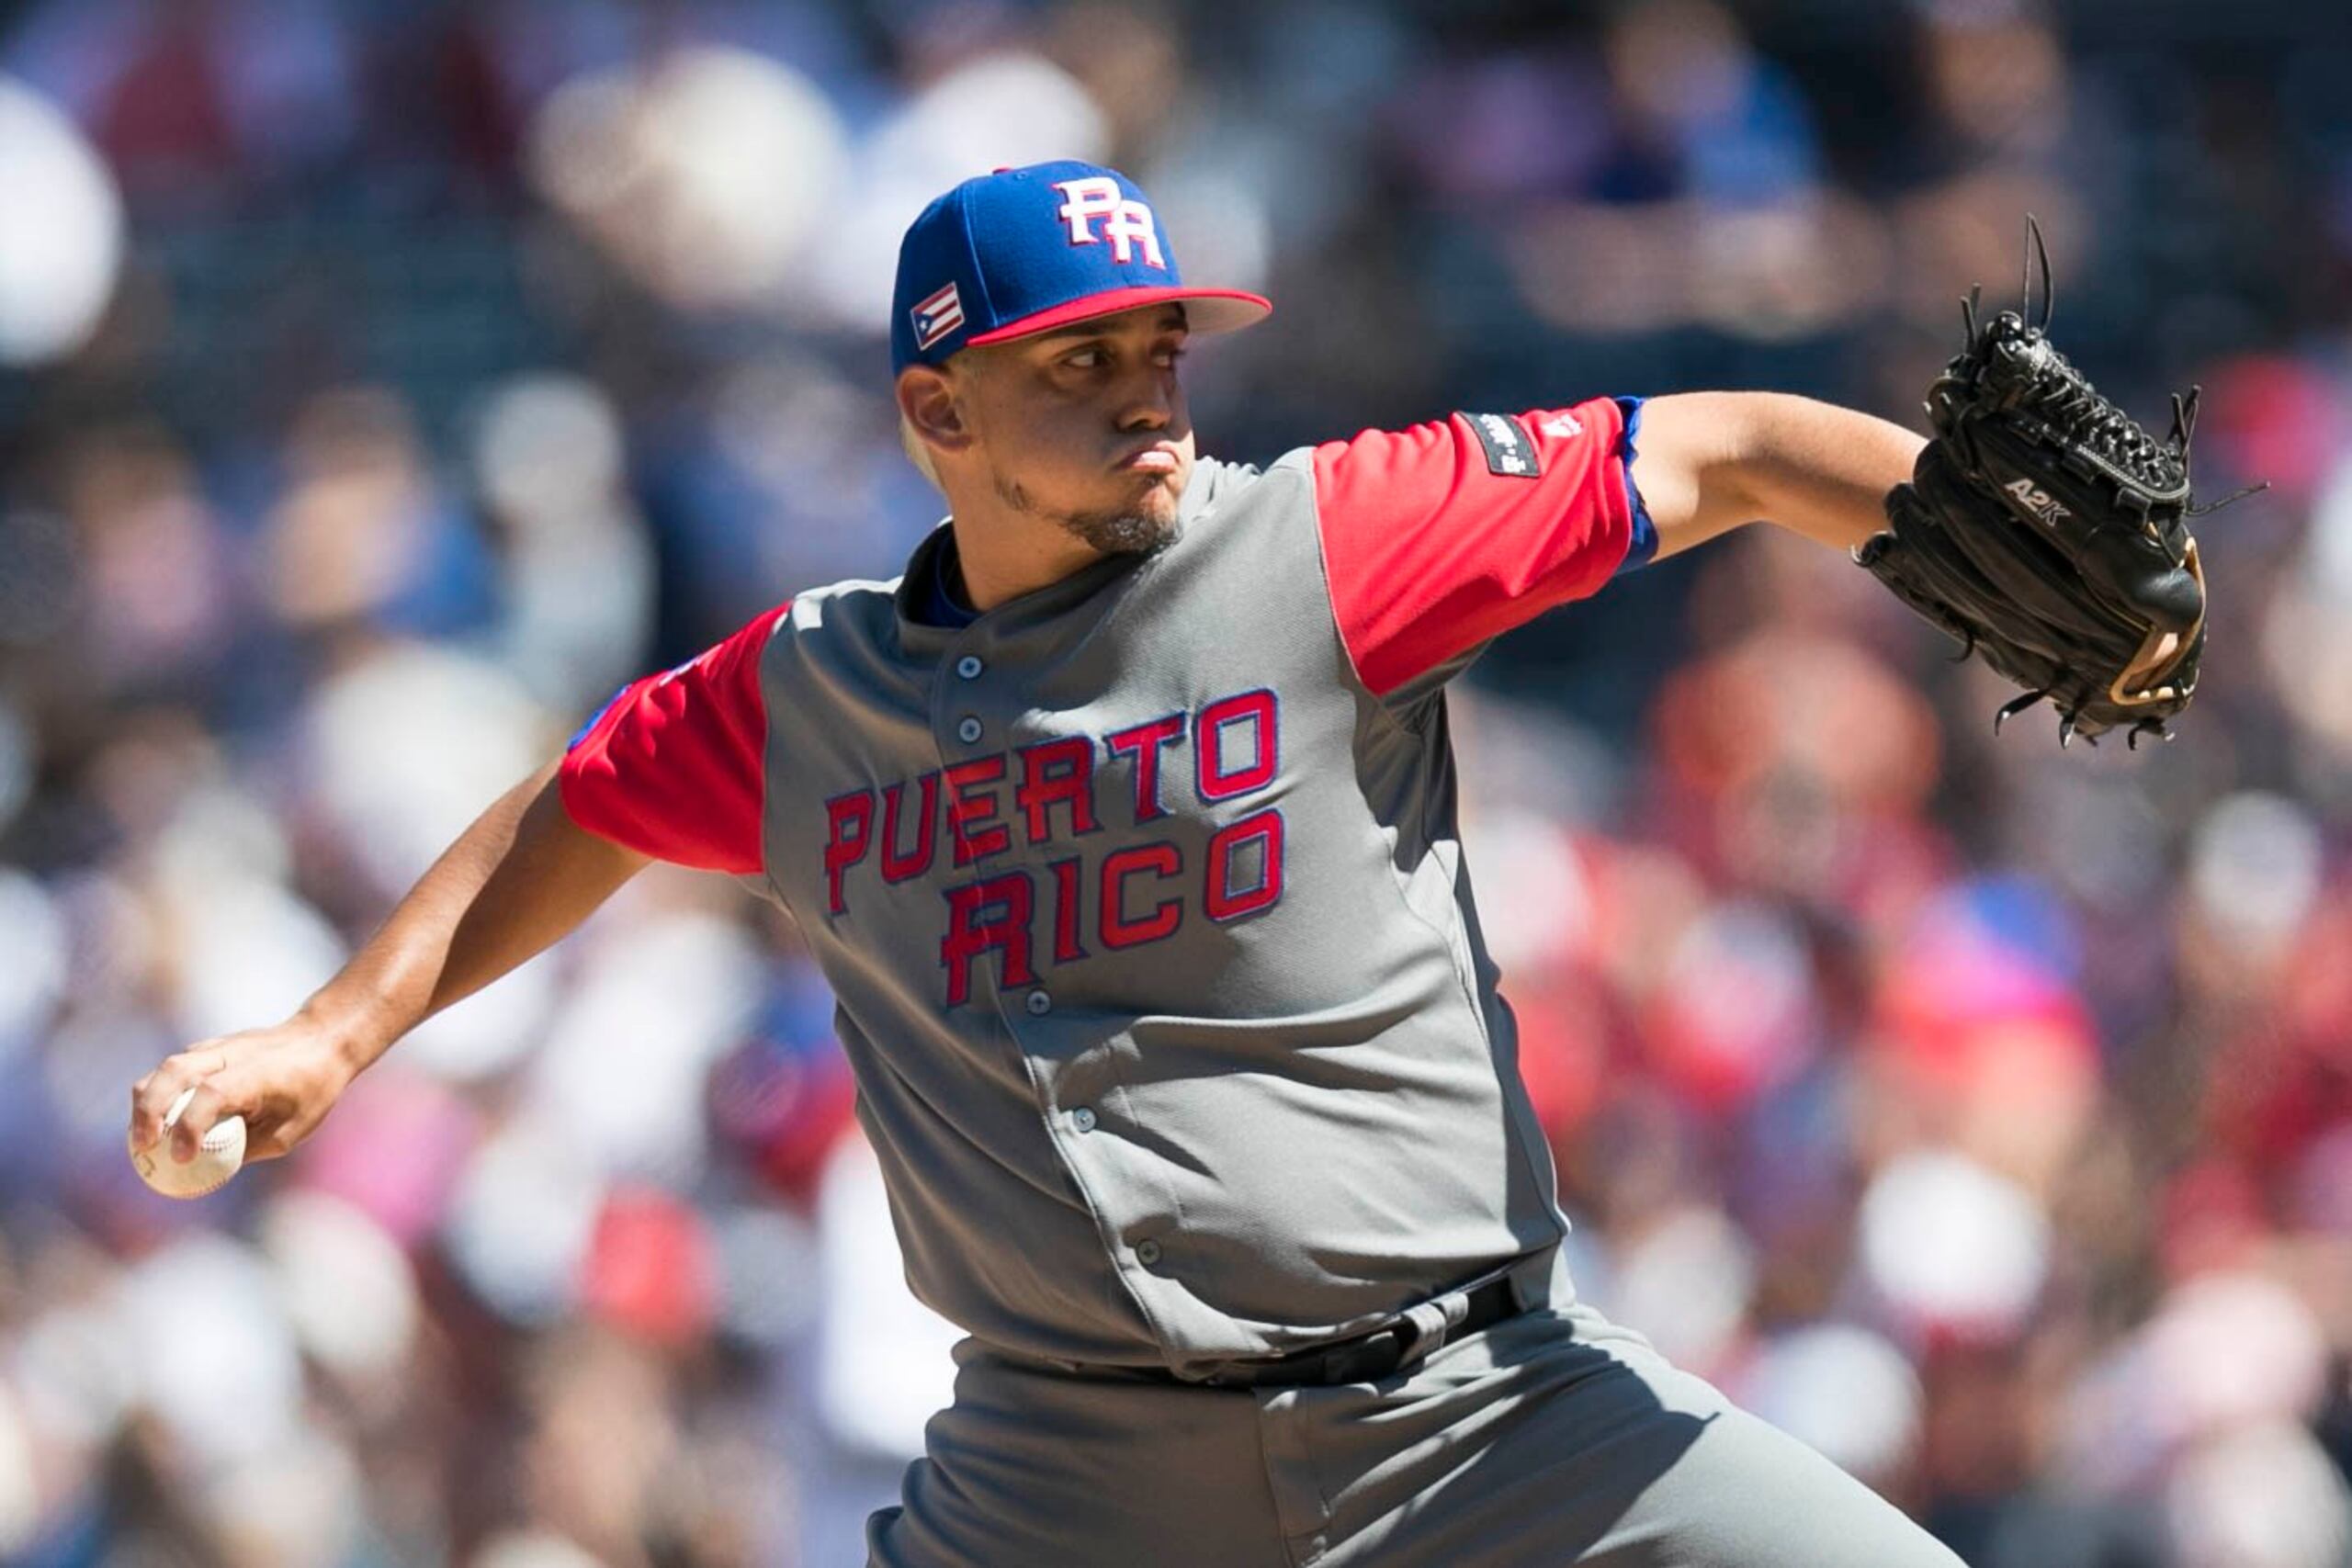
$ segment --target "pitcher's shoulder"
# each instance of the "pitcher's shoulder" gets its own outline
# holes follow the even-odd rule
[[[1245,503],[1254,507],[1293,493],[1299,488],[1295,481],[1304,479],[1311,489],[1310,449],[1302,447],[1283,454],[1266,466],[1232,462],[1205,456],[1197,458],[1182,503],[1182,514],[1187,522],[1208,519],[1231,512]]]
[[[903,576],[886,580],[847,579],[796,592],[777,631],[779,636],[797,637],[871,633],[891,625]]]

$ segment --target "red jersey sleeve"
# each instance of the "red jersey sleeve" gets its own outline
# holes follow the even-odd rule
[[[762,823],[766,717],[758,678],[762,654],[789,605],[764,613],[737,633],[675,669],[627,684],[572,738],[557,775],[561,801],[573,820],[587,830],[665,862],[740,874],[756,874],[763,868]]]
[[[1362,681],[1382,697],[1464,659],[1492,638],[1549,608],[1595,592],[1612,574],[1647,559],[1657,541],[1630,479],[1640,400],[1601,398],[1564,408],[1510,414],[1463,413],[1399,432],[1371,431],[1317,447],[1312,456],[1317,516],[1330,594],[1340,633]]]

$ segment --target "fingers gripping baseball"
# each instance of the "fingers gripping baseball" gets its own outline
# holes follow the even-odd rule
[[[186,1093],[190,1098],[170,1128],[170,1157],[184,1163],[193,1157],[207,1134],[229,1116],[242,1117],[246,1124],[246,1159],[275,1158],[290,1151],[321,1123],[350,1077],[339,1052],[316,1029],[297,1022],[204,1040],[170,1057],[133,1087],[130,1122],[131,1145],[143,1148],[161,1138],[170,1109]]]

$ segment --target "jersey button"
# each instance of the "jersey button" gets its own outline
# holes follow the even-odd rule
[[[1082,1106],[1074,1110],[1071,1116],[1071,1121],[1077,1131],[1082,1134],[1091,1132],[1097,1124],[1097,1114],[1089,1107]]]
[[[1155,1265],[1161,1259],[1161,1247],[1156,1240],[1145,1239],[1137,1244],[1135,1249],[1135,1255],[1138,1261],[1148,1267]]]
[[[958,738],[967,744],[978,742],[983,733],[983,725],[977,716],[967,716],[959,721],[956,731]]]
[[[957,675],[966,680],[975,679],[982,673],[985,667],[983,661],[977,656],[967,654],[958,660],[956,668]]]
[[[1025,998],[1026,1010],[1033,1016],[1043,1016],[1050,1012],[1053,1005],[1052,998],[1046,990],[1041,987],[1029,991]]]

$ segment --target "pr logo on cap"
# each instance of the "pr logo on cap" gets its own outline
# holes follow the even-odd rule
[[[1148,265],[1164,271],[1167,266],[1159,241],[1156,217],[1146,201],[1125,197],[1117,180],[1107,176],[1091,176],[1055,183],[1054,187],[1067,197],[1057,213],[1069,226],[1071,245],[1105,242],[1112,243],[1116,262],[1129,265],[1138,244]],[[1092,226],[1097,219],[1107,219],[1099,236]]]

